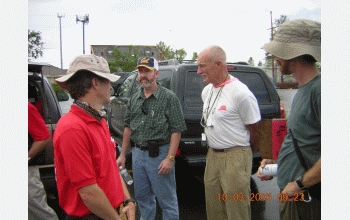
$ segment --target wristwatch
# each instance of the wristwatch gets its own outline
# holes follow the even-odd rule
[[[168,158],[172,161],[176,160],[175,159],[175,156],[173,156],[169,155]]]
[[[130,198],[131,199],[128,199],[123,202],[123,204],[124,208],[127,204],[131,202],[135,204],[136,207],[136,201],[134,199]]]
[[[301,190],[306,190],[304,189],[310,188],[305,186],[302,184],[302,182],[303,176],[300,176],[296,181],[296,182],[298,186]]]

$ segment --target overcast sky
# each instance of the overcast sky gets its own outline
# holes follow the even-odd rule
[[[271,24],[270,15],[271,10],[273,22],[282,15],[286,15],[290,19],[303,18],[321,21],[321,0],[293,0],[240,1],[220,0],[185,1],[149,0],[105,0],[98,4],[94,1],[72,0],[28,0],[28,29],[42,32],[42,40],[45,44],[44,56],[39,61],[47,62],[58,67],[61,67],[60,54],[60,34],[58,13],[65,15],[61,18],[63,67],[68,68],[69,63],[75,56],[83,53],[83,22],[76,22],[76,16],[82,16],[89,13],[89,23],[85,25],[85,53],[90,53],[90,45],[155,45],[161,41],[175,49],[185,49],[187,53],[186,59],[191,59],[193,52],[199,52],[207,46],[215,44],[220,46],[227,52],[227,61],[248,61],[249,57],[253,57],[256,66],[260,59],[264,63],[264,51],[260,49],[263,44],[269,41]]]

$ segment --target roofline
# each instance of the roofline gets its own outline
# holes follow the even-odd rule
[[[28,65],[41,66],[51,66],[51,64],[43,62],[36,62],[28,61]]]

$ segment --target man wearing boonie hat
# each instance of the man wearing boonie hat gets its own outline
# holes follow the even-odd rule
[[[59,204],[68,215],[66,220],[73,219],[122,219],[123,214],[127,214],[128,219],[135,219],[135,203],[131,198],[126,186],[120,175],[118,167],[116,163],[116,144],[111,137],[105,118],[102,117],[101,110],[103,106],[109,104],[110,98],[111,83],[119,79],[119,76],[111,74],[107,61],[104,58],[93,55],[81,55],[74,58],[70,65],[66,75],[56,79],[58,85],[69,92],[74,101],[69,112],[62,117],[58,122],[53,141],[54,145],[54,160],[58,192]],[[124,201],[124,208],[120,210],[120,206]]]
[[[153,57],[142,57],[138,59],[137,68],[138,70],[137,79],[141,87],[141,89],[132,95],[127,105],[124,117],[124,131],[122,149],[121,153],[117,161],[118,165],[124,167],[126,159],[125,155],[129,147],[132,146],[132,161],[135,197],[141,214],[141,219],[155,219],[156,213],[156,198],[162,211],[162,215],[163,219],[172,220],[178,220],[179,216],[178,203],[176,191],[175,170],[175,157],[181,137],[181,133],[186,127],[180,103],[176,95],[171,91],[155,82],[159,73],[157,60]]]
[[[298,83],[298,90],[294,97],[287,123],[288,132],[281,147],[277,161],[265,159],[261,162],[261,168],[268,164],[277,162],[278,165],[277,183],[281,191],[279,199],[280,201],[280,218],[289,220],[300,219],[321,219],[321,76],[316,66],[316,62],[321,62],[321,23],[316,21],[301,19],[286,22],[280,25],[272,42],[265,44],[262,48],[274,56],[280,71],[284,75],[292,75]],[[258,173],[258,177],[262,180],[268,180],[272,178]]]

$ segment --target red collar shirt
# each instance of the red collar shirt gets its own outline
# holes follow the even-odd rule
[[[86,207],[79,194],[77,189],[96,183],[104,192],[114,208],[119,207],[123,201],[124,195],[120,176],[116,161],[116,144],[111,136],[104,118],[99,121],[88,113],[76,105],[72,105],[71,110],[59,120],[54,136],[54,161],[55,165],[59,204],[68,215],[83,216],[92,212]]]

